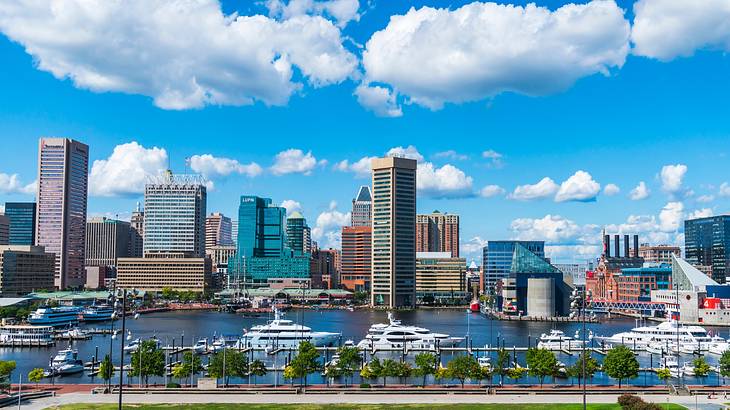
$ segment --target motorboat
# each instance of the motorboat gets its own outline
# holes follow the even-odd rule
[[[197,354],[202,354],[208,351],[208,340],[207,338],[203,338],[201,339],[200,339],[193,345],[192,350]]]
[[[491,361],[489,357],[483,356],[485,357],[479,357],[478,356],[477,361],[480,367],[487,368],[491,368]]]
[[[694,366],[690,363],[685,363],[681,368],[681,373],[686,376],[694,376],[695,374]]]
[[[669,320],[654,326],[644,326],[636,327],[629,331],[617,333],[612,336],[604,337],[596,337],[596,340],[613,345],[624,345],[632,347],[636,349],[646,349],[649,343],[656,342],[679,342],[679,349],[682,350],[682,346],[686,344],[695,344],[698,346],[711,343],[713,339],[708,334],[705,328],[698,326],[693,326],[681,325],[675,320]]]
[[[699,354],[700,350],[700,343],[688,342],[690,343],[681,343],[679,348],[679,352],[681,353],[690,354]]]
[[[723,355],[726,351],[730,350],[730,342],[724,341],[722,342],[714,342],[709,345],[707,349],[709,353],[717,355]]]
[[[220,351],[224,348],[238,348],[239,344],[240,337],[236,335],[222,335],[218,337],[214,337],[214,341],[207,346],[207,351],[213,353]]]
[[[404,325],[389,312],[388,317],[389,323],[385,324],[381,323],[372,325],[364,339],[359,342],[357,347],[362,349],[381,350],[392,350],[411,349],[434,350],[438,348],[446,348],[456,346],[462,342],[465,338],[457,337],[451,337],[447,334],[435,333],[426,328]]]
[[[78,357],[78,352],[75,350],[69,349],[60,350],[51,360],[50,365],[53,374],[61,375],[78,373],[84,371],[83,362]]]
[[[85,308],[82,310],[81,315],[82,320],[86,322],[97,322],[102,321],[111,320],[114,313],[114,309],[108,305],[94,305]]]
[[[133,340],[128,344],[124,347],[124,351],[127,352],[136,352],[141,344],[141,339],[138,338]]]
[[[584,344],[583,341],[578,339],[578,335],[576,332],[576,339],[565,335],[563,331],[553,329],[547,334],[542,334],[539,339],[537,346],[538,348],[552,350],[578,350],[583,349]]]
[[[322,347],[326,346],[330,347],[335,346],[341,337],[340,333],[313,331],[309,327],[298,324],[290,320],[283,319],[283,314],[278,308],[274,308],[274,319],[265,324],[252,326],[249,331],[245,331],[241,339],[241,346],[245,348],[297,348],[301,342],[307,341],[318,347]]]
[[[91,334],[88,332],[77,327],[73,327],[61,333],[59,336],[60,339],[75,340],[85,340],[91,338]]]
[[[671,353],[675,348],[676,344],[672,343],[669,343],[665,341],[653,341],[648,344],[644,349],[649,353],[654,354],[665,355]]]
[[[675,378],[680,378],[683,374],[683,367],[678,366],[678,361],[676,356],[665,356],[662,360],[662,368],[668,369],[670,371],[670,375]]]
[[[80,314],[82,309],[80,307],[72,306],[65,306],[61,307],[40,307],[30,314],[27,321],[32,325],[66,326],[66,325],[78,323]]]

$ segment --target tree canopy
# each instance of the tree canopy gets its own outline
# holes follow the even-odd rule
[[[214,354],[210,360],[208,368],[208,371],[211,376],[217,378],[224,378],[223,382],[226,387],[229,383],[230,377],[237,377],[242,378],[248,375],[248,368],[249,364],[245,353],[231,349],[225,349]]]
[[[608,376],[618,380],[620,388],[622,384],[622,380],[626,379],[630,379],[638,377],[639,363],[634,354],[627,346],[620,345],[613,348],[608,351],[603,363],[603,370]]]
[[[321,366],[318,361],[319,353],[314,345],[306,340],[300,343],[297,355],[292,360],[289,365],[289,366],[293,375],[301,380],[303,386],[307,386],[307,376],[310,374],[320,370]]]
[[[472,355],[462,355],[455,358],[448,362],[447,366],[448,376],[451,378],[459,380],[463,389],[465,380],[469,378],[475,378],[479,377],[481,380],[481,368],[477,360]]]
[[[554,353],[546,349],[529,348],[526,355],[526,360],[529,370],[529,374],[538,378],[541,386],[543,385],[545,377],[550,376],[555,376],[558,370],[558,363]]]
[[[132,376],[140,376],[144,378],[146,384],[150,375],[163,376],[165,369],[165,357],[163,351],[157,347],[157,341],[153,340],[147,340],[142,342],[136,351],[132,353],[130,358],[131,370],[129,373]]]
[[[425,386],[426,380],[428,375],[434,375],[438,368],[438,363],[437,358],[434,354],[426,352],[416,354],[415,361],[415,374],[422,377],[422,386]]]

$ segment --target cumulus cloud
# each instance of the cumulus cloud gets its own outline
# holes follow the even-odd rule
[[[254,177],[260,175],[263,170],[257,163],[253,162],[249,164],[241,164],[238,160],[222,157],[215,157],[210,154],[203,154],[201,155],[194,155],[189,158],[189,164],[192,170],[203,175],[207,178],[220,177],[224,177],[234,173],[245,175],[249,177]]]
[[[497,185],[485,185],[480,191],[480,196],[487,198],[504,195],[506,191],[501,187]]]
[[[460,246],[460,251],[461,255],[471,258],[482,259],[482,249],[486,246],[488,241],[484,239],[479,236],[475,236],[465,242],[462,242]]]
[[[680,164],[674,165],[666,165],[662,167],[660,174],[662,184],[662,188],[664,191],[673,195],[680,193],[683,189],[682,185],[684,177],[688,169],[686,165]]]
[[[680,228],[680,224],[683,222],[684,216],[684,206],[682,202],[668,202],[662,209],[659,214],[659,230],[666,232],[671,232],[676,231]]]
[[[633,53],[639,55],[666,61],[679,57],[691,56],[697,50],[706,48],[730,51],[730,25],[726,22],[730,21],[730,4],[725,0],[707,0],[697,1],[675,0],[639,0],[634,5],[634,22],[631,37],[634,44]]]
[[[508,91],[529,95],[547,95],[567,89],[578,79],[598,73],[607,74],[611,68],[623,66],[629,48],[630,26],[623,13],[613,0],[606,0],[580,4],[567,4],[554,11],[530,3],[525,7],[492,3],[473,2],[454,10],[425,7],[418,9],[412,8],[404,15],[393,15],[386,28],[373,34],[367,43],[362,57],[367,80],[389,85],[414,103],[433,109],[441,109],[445,103],[457,103],[480,100]]]
[[[720,186],[719,188],[718,195],[722,197],[730,197],[730,186],[727,182],[723,182]]]
[[[319,164],[320,165],[325,163],[322,161],[317,161],[310,151],[305,154],[302,150],[293,148],[278,153],[275,157],[274,163],[271,167],[271,172],[275,175],[282,175],[294,173],[300,173],[306,175],[310,175],[312,170]]]
[[[351,216],[350,212],[344,213],[337,210],[337,203],[331,200],[328,210],[319,214],[316,220],[316,224],[312,231],[312,236],[323,248],[332,247],[340,247],[341,235],[341,227],[349,224]]]
[[[334,18],[338,26],[343,27],[350,21],[359,21],[360,15],[358,12],[359,4],[359,0],[327,0],[323,1],[307,0],[267,0],[265,4],[269,10],[270,16],[285,19],[303,15],[321,15]]]
[[[602,249],[600,245],[545,245],[545,251],[546,257],[549,257],[553,261],[561,261],[584,262],[587,260],[592,259],[600,255]]]
[[[383,117],[398,117],[402,116],[402,111],[401,107],[398,103],[395,93],[386,87],[365,85],[361,84],[356,89],[354,94],[357,98],[358,103],[378,116]]]
[[[19,178],[18,174],[12,174],[0,173],[0,193],[7,194],[11,194],[15,193],[31,195],[37,193],[37,182],[35,181],[27,184],[23,184]]]
[[[143,193],[145,184],[150,176],[157,176],[167,168],[168,155],[165,149],[156,147],[146,148],[135,141],[117,145],[107,159],[95,160],[92,165],[89,177],[89,191],[91,195],[108,197],[113,196],[136,195]]]
[[[575,201],[585,202],[594,201],[600,191],[600,184],[595,181],[589,173],[581,170],[580,170],[563,182],[556,194],[555,199],[556,202]]]
[[[347,160],[343,160],[335,164],[334,169],[345,172],[351,172],[355,173],[356,177],[363,178],[369,177],[371,174],[371,164],[372,160],[378,157],[370,157],[366,156],[352,163]]]
[[[645,199],[649,197],[650,191],[646,185],[644,181],[640,181],[636,187],[630,191],[629,198],[632,200],[641,200]]]
[[[445,151],[439,152],[433,154],[433,158],[438,159],[446,159],[457,160],[461,161],[469,159],[469,156],[465,154],[461,154],[454,150],[449,150]]]
[[[408,145],[410,146],[404,147],[400,146],[394,147],[387,151],[386,156],[390,157],[391,156],[403,157],[413,159],[419,162],[424,162],[424,158],[413,145]]]
[[[284,207],[287,211],[287,216],[291,215],[292,213],[296,211],[300,211],[301,213],[302,207],[300,203],[300,202],[293,200],[289,199],[282,201],[281,206]]]
[[[39,69],[50,73],[59,79],[70,78],[76,87],[99,92],[113,91],[150,96],[158,107],[165,109],[185,109],[202,107],[206,105],[247,105],[260,101],[268,105],[285,105],[294,92],[304,87],[297,74],[311,86],[319,87],[342,82],[353,74],[358,64],[358,59],[344,48],[339,27],[321,16],[300,15],[281,21],[260,15],[250,16],[224,15],[219,0],[185,0],[172,2],[160,0],[130,0],[126,1],[86,0],[45,1],[17,0],[0,4],[0,30],[11,39],[21,44],[35,60]]]
[[[537,183],[531,185],[529,184],[517,186],[509,196],[510,199],[512,199],[524,201],[538,199],[542,199],[553,195],[558,191],[559,187],[551,178],[546,177]]]
[[[502,160],[503,156],[502,154],[491,149],[483,151],[481,157],[490,160],[489,165],[496,168],[500,168],[504,165]]]
[[[702,209],[698,209],[688,214],[686,219],[693,219],[709,217],[713,216],[714,214],[713,210],[710,208],[704,208]]]
[[[526,218],[519,218],[512,221],[511,226],[513,233],[514,239],[523,240],[542,240],[551,243],[566,243],[587,242],[594,241],[600,229],[597,225],[586,225],[582,226],[573,221],[558,215],[548,215],[540,219]]]
[[[620,193],[620,189],[616,184],[610,183],[605,186],[603,191],[604,195],[609,196],[613,196],[619,193]]]
[[[473,183],[472,177],[468,176],[461,170],[453,165],[447,164],[439,168],[429,162],[425,162],[418,165],[416,179],[418,192],[426,196],[436,198],[454,198],[465,197],[473,195],[472,187]]]

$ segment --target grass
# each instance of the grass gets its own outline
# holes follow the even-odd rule
[[[146,410],[189,410],[194,409],[199,410],[289,410],[369,410],[404,409],[419,410],[423,409],[438,410],[582,410],[582,404],[445,404],[441,405],[427,404],[411,404],[407,405],[399,404],[325,404],[321,405],[311,404],[247,404],[222,403],[218,404],[126,404],[123,408]],[[58,407],[63,410],[79,410],[83,409],[108,410],[117,409],[117,404],[72,404]],[[620,406],[616,404],[589,404],[588,409],[593,410],[620,410]],[[661,404],[662,409],[673,410],[687,410],[683,407],[675,404],[667,405]]]

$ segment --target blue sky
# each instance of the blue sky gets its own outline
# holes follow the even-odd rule
[[[613,232],[640,233],[644,242],[681,244],[683,218],[728,212],[730,135],[729,106],[730,32],[717,23],[730,19],[730,12],[723,1],[696,2],[644,0],[640,2],[537,2],[536,6],[429,1],[301,0],[277,2],[216,1],[182,2],[174,12],[153,1],[129,0],[121,11],[104,2],[88,10],[69,0],[59,10],[19,0],[0,5],[0,136],[5,153],[0,161],[0,202],[32,199],[39,136],[65,136],[90,144],[92,171],[89,214],[126,217],[140,199],[144,178],[170,163],[175,172],[204,172],[212,184],[207,209],[235,216],[239,194],[257,194],[301,209],[322,245],[333,245],[359,185],[368,183],[351,166],[364,157],[381,156],[397,146],[420,158],[418,211],[438,210],[462,215],[462,251],[473,258],[485,239],[545,239],[556,261],[582,261],[598,254],[598,233],[603,225]],[[643,180],[647,195],[630,195]]]

